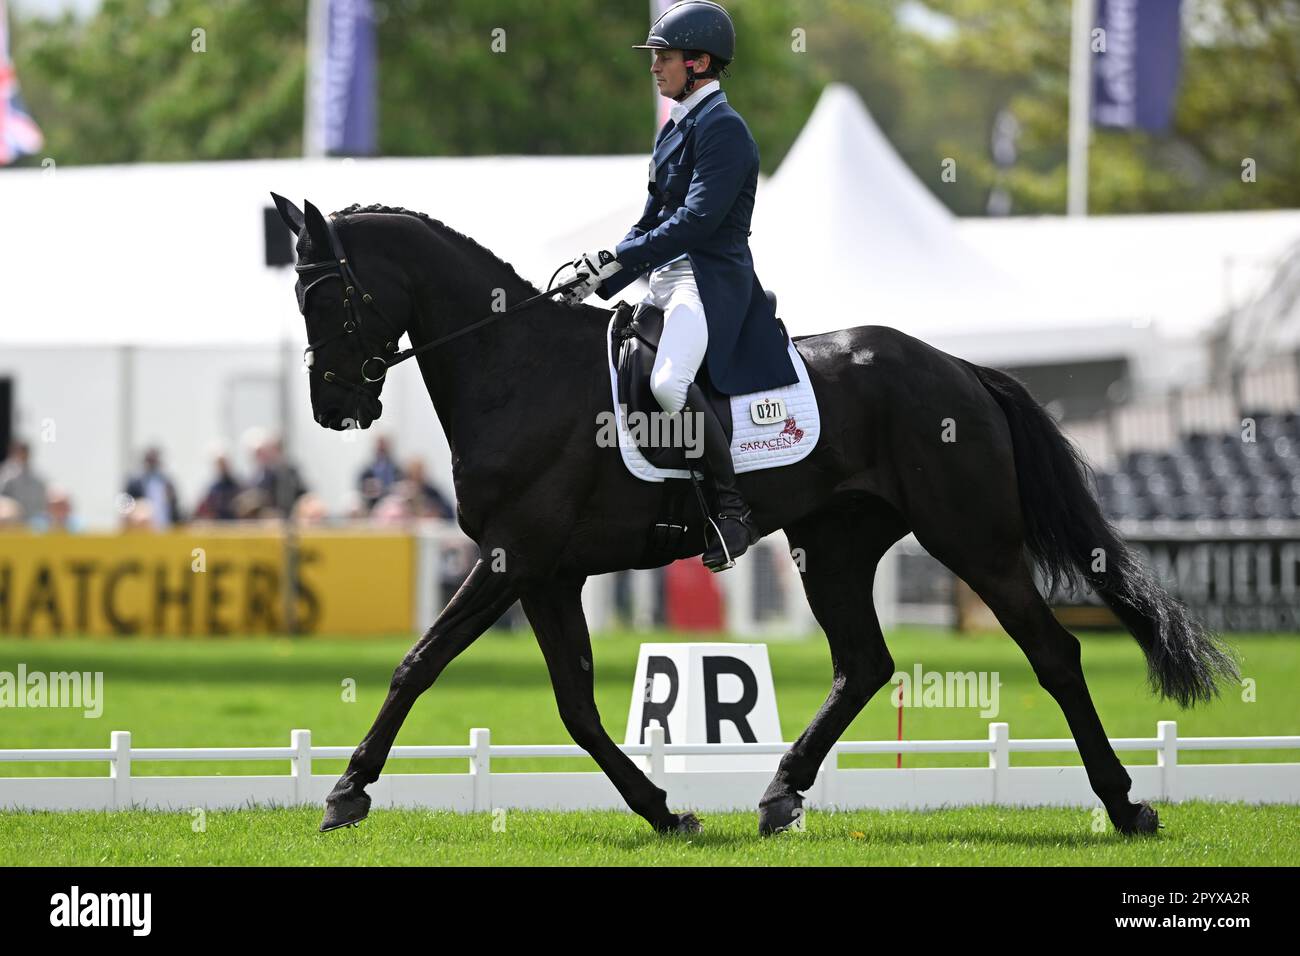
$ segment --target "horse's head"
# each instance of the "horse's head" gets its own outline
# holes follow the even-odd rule
[[[411,302],[397,267],[375,251],[367,252],[367,244],[356,240],[346,252],[340,233],[344,218],[332,216],[328,220],[308,201],[302,212],[284,197],[271,193],[284,224],[297,236],[298,280],[295,287],[299,309],[305,320],[308,345],[303,358],[308,368],[313,416],[321,426],[336,430],[367,427],[383,413],[380,398],[389,360],[398,350],[398,341],[408,324]]]

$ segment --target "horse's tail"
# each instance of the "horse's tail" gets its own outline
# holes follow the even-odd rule
[[[1239,678],[1236,662],[1221,640],[1188,615],[1187,608],[1167,593],[1105,518],[1089,484],[1092,472],[1084,457],[1062,433],[1053,419],[1020,382],[1003,372],[967,363],[1001,408],[1010,427],[1027,551],[1048,577],[1050,588],[1061,580],[1077,587],[1081,578],[1096,591],[1137,640],[1146,657],[1152,688],[1183,707],[1215,697],[1220,680]]]

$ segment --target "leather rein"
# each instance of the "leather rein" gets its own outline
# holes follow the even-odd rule
[[[311,374],[320,374],[325,382],[338,384],[365,395],[373,395],[364,386],[384,381],[389,369],[416,356],[429,351],[505,316],[584,282],[589,275],[581,272],[572,280],[538,294],[420,346],[399,350],[397,344],[403,332],[383,311],[353,270],[336,229],[334,214],[325,220],[333,259],[316,263],[294,265],[300,277],[320,273],[304,285],[300,310],[306,316],[307,296],[312,289],[325,280],[336,278],[344,284],[343,304],[345,316],[340,330],[308,344],[304,352],[304,363]],[[314,352],[331,341],[354,333],[361,360],[359,371],[363,384],[346,379],[332,370],[317,370]],[[359,293],[363,304],[370,307],[382,333],[383,347],[377,350],[367,341],[359,306],[354,307],[353,298]],[[564,264],[551,277],[552,283]]]

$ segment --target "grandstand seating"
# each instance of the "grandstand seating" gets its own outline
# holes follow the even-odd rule
[[[1192,432],[1181,437],[1170,449],[1161,451],[1133,450],[1121,456],[1115,469],[1096,472],[1096,488],[1107,516],[1115,520],[1190,519],[1300,519],[1300,412],[1244,413],[1255,421],[1254,441],[1244,440],[1242,431],[1219,433]]]

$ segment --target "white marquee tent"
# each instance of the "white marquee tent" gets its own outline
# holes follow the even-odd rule
[[[285,367],[296,365],[303,338],[289,270],[263,265],[262,216],[272,190],[330,211],[359,200],[422,210],[485,244],[540,286],[566,257],[617,242],[641,210],[648,156],[643,155],[607,157],[501,157],[156,164],[0,172],[0,253],[6,294],[0,304],[0,376],[13,376],[20,434],[57,436],[36,449],[39,467],[69,489],[88,524],[112,524],[114,496],[141,446],[160,441],[186,500],[193,502],[205,483],[215,442],[233,449],[250,426],[276,423]],[[1198,339],[1230,308],[1252,297],[1300,234],[1300,211],[1188,215],[958,220],[934,196],[944,188],[938,165],[924,184],[902,163],[851,89],[832,84],[774,177],[761,181],[752,242],[759,277],[778,294],[781,315],[795,335],[874,323],[893,325],[972,360],[1008,364],[1126,356],[1151,380],[1194,377],[1204,364]],[[288,381],[291,440],[312,484],[334,509],[343,507],[371,439],[324,432],[310,420],[305,381]],[[417,374],[389,382],[381,427],[396,436],[399,452],[422,455],[449,491],[449,456]]]

